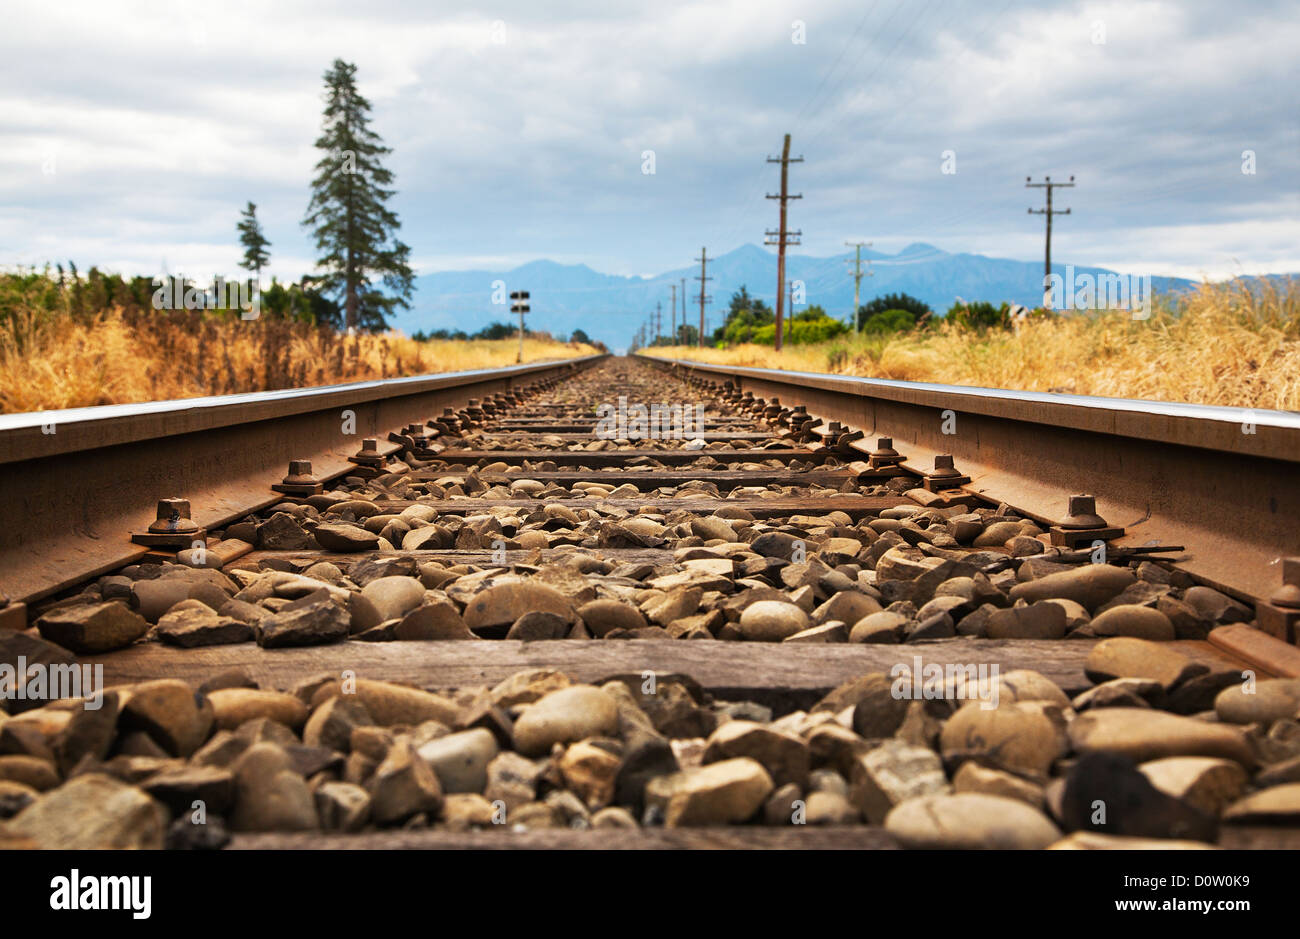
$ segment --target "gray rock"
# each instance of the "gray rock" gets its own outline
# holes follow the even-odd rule
[[[929,748],[913,746],[901,741],[889,740],[858,757],[853,765],[850,793],[851,802],[871,824],[881,824],[893,808],[909,799],[947,791],[948,785],[939,756]]]
[[[437,738],[421,745],[416,753],[434,770],[445,793],[482,793],[487,785],[488,766],[499,751],[497,741],[489,730],[477,728]]]

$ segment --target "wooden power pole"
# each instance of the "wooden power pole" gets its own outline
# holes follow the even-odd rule
[[[1051,182],[1050,176],[1045,176],[1043,183],[1032,183],[1031,177],[1027,177],[1026,188],[1046,188],[1046,208],[1037,210],[1030,208],[1028,214],[1044,214],[1046,221],[1045,268],[1043,285],[1045,301],[1044,306],[1049,306],[1048,298],[1050,290],[1051,262],[1051,244],[1052,216],[1056,214],[1070,214],[1071,209],[1059,210],[1052,210],[1052,188],[1074,188],[1074,176],[1070,175],[1068,183]]]
[[[706,275],[707,257],[707,250],[702,247],[701,258],[697,259],[701,265],[701,274],[694,278],[700,281],[699,305],[700,312],[699,329],[697,340],[697,346],[702,348],[705,324],[705,305],[713,299],[705,294],[706,281],[714,278]]]
[[[670,285],[672,293],[670,321],[670,335],[671,345],[676,345],[677,341],[676,330],[676,295],[677,291],[676,284]]]
[[[860,331],[859,320],[860,298],[860,284],[863,276],[861,250],[863,246],[870,247],[872,243],[852,242],[845,241],[845,245],[855,247],[855,258],[853,272],[855,286],[852,319],[855,332]],[[873,276],[869,269],[864,276]]]
[[[791,162],[803,162],[803,157],[793,158],[789,157],[790,143],[790,134],[785,134],[781,158],[767,157],[767,163],[781,163],[781,190],[779,195],[767,194],[767,199],[779,199],[779,230],[766,230],[765,234],[769,239],[776,235],[777,241],[766,240],[765,244],[774,244],[778,246],[778,259],[775,330],[775,350],[779,352],[783,346],[782,337],[783,333],[785,270],[785,249],[788,243],[798,245],[801,231],[787,232],[787,201],[802,198],[801,194],[795,195],[788,194],[788,167]]]

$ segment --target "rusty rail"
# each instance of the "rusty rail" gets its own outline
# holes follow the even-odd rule
[[[194,521],[215,528],[280,500],[270,487],[280,479],[289,460],[311,459],[316,475],[324,481],[344,475],[363,437],[380,437],[413,421],[423,422],[448,406],[509,389],[517,383],[565,376],[604,357],[597,355],[575,359],[301,389],[0,416],[0,592],[17,601],[31,602],[141,558],[147,549],[130,542],[130,533],[144,530],[153,519],[157,500],[176,495],[190,500]]]
[[[1157,543],[1184,545],[1188,551],[1179,566],[1201,581],[1249,601],[1265,600],[1281,583],[1280,558],[1300,554],[1300,413],[1284,412],[944,385],[720,365],[639,355],[646,362],[716,381],[730,380],[756,396],[806,406],[811,414],[865,432],[866,438],[851,445],[865,455],[873,448],[875,436],[890,436],[910,469],[929,470],[937,454],[951,454],[959,470],[972,478],[964,488],[994,502],[1005,502],[1039,521],[1053,522],[1064,516],[1069,493],[1095,493],[1098,513],[1127,532],[1116,544],[1134,546]]]

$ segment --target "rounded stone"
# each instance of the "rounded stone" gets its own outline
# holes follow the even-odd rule
[[[1106,751],[1118,753],[1136,761],[1147,761],[1176,756],[1201,756],[1231,759],[1249,768],[1254,766],[1255,758],[1245,736],[1238,728],[1144,708],[1108,707],[1088,710],[1075,718],[1069,725],[1069,737],[1074,750],[1079,753]]]
[[[380,622],[399,618],[419,606],[423,599],[425,588],[417,578],[405,576],[384,576],[371,581],[362,589],[361,596],[371,603],[380,616]]]
[[[216,725],[219,729],[234,730],[247,721],[259,718],[266,718],[294,729],[303,727],[309,714],[306,705],[294,695],[270,690],[243,688],[228,688],[211,692],[207,697],[213,708]]]
[[[705,540],[721,540],[727,542],[734,542],[738,540],[735,530],[726,520],[710,516],[691,519],[690,528],[692,534]]]
[[[866,616],[854,623],[849,635],[849,641],[853,643],[897,643],[899,632],[908,622],[907,618],[895,612],[881,611]]]
[[[463,614],[466,625],[471,629],[495,626],[509,626],[526,613],[536,611],[554,613],[572,622],[574,611],[570,602],[558,590],[540,583],[514,581],[485,588],[469,598]]]
[[[810,627],[811,622],[807,613],[793,603],[775,600],[766,600],[753,603],[744,610],[739,621],[739,629],[744,639],[752,641],[779,642]]]
[[[545,754],[556,743],[569,743],[589,737],[614,734],[619,724],[617,704],[613,697],[596,687],[588,685],[575,685],[547,694],[525,709],[514,726],[516,749],[525,755],[534,756]]]
[[[614,599],[597,599],[584,604],[578,608],[577,613],[594,636],[600,637],[615,629],[638,629],[646,626],[647,622],[643,614],[633,605]]]
[[[1093,631],[1099,636],[1125,636],[1154,641],[1173,641],[1177,636],[1172,622],[1166,615],[1155,608],[1137,605],[1128,604],[1112,607],[1092,618],[1091,623]]]
[[[1013,849],[1030,850],[1044,848],[1061,838],[1061,832],[1044,814],[1018,799],[979,793],[967,793],[925,795],[902,802],[891,810],[885,819],[884,828],[906,847],[925,849]]]
[[[1068,751],[1064,718],[1059,709],[1039,702],[1001,703],[998,707],[986,708],[982,702],[976,706],[963,707],[946,722],[940,735],[941,752],[946,756],[968,756],[985,758],[1003,768],[1038,777],[1045,777],[1053,762]]]
[[[1009,540],[1019,535],[1021,531],[1019,522],[996,522],[984,529],[973,541],[973,547],[993,547],[1000,546]]]
[[[1221,720],[1232,724],[1267,723],[1300,717],[1300,679],[1269,679],[1256,682],[1252,685],[1236,684],[1226,688],[1217,695],[1214,704],[1215,711]]]
[[[1099,683],[1121,678],[1135,678],[1157,681],[1167,690],[1185,679],[1207,671],[1205,666],[1194,663],[1188,658],[1164,645],[1133,637],[1113,637],[1098,642],[1089,653],[1084,664],[1084,672],[1090,680]]]
[[[1127,569],[1103,564],[1087,564],[1077,569],[1054,573],[1016,585],[1009,590],[1012,600],[1023,599],[1031,603],[1039,600],[1058,599],[1068,599],[1076,602],[1091,612],[1137,581],[1135,575]]]

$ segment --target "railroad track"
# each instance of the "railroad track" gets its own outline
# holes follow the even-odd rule
[[[1188,843],[1249,848],[1300,845],[1300,597],[1296,517],[1300,427],[1294,416],[1004,393],[596,356],[572,362],[261,395],[0,419],[0,661],[14,672],[0,724],[0,846],[351,847],[1127,847]],[[89,688],[58,698],[52,685],[85,676]]]

